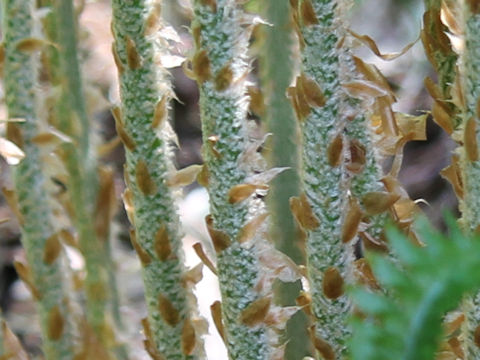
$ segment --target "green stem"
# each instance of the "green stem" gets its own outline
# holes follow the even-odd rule
[[[263,3],[262,15],[272,26],[264,26],[261,41],[260,65],[261,71],[261,84],[266,106],[264,118],[267,132],[272,134],[267,157],[270,167],[289,167],[290,169],[271,182],[268,198],[268,207],[272,216],[271,229],[272,238],[276,240],[277,248],[287,254],[298,263],[302,263],[304,259],[299,247],[295,240],[298,236],[293,217],[289,209],[289,197],[299,195],[299,181],[298,170],[299,156],[297,142],[298,128],[292,108],[286,96],[286,89],[290,85],[293,75],[293,52],[294,48],[290,9],[288,0],[268,0]]]
[[[95,201],[98,189],[97,165],[90,138],[90,129],[77,51],[77,26],[72,0],[54,0],[50,3],[54,11],[50,18],[56,29],[55,40],[59,47],[57,57],[52,58],[52,68],[57,60],[60,69],[51,68],[52,72],[56,72],[54,79],[60,80],[61,93],[55,110],[59,129],[74,139],[74,144],[66,144],[62,146],[64,162],[69,176],[67,185],[74,214],[73,222],[78,233],[80,250],[85,259],[86,269],[85,291],[86,295],[87,320],[104,346],[108,348],[107,341],[107,335],[110,324],[108,317],[110,301],[109,269],[107,269],[109,252],[105,250],[109,243],[104,239],[99,238],[94,228]]]
[[[480,161],[478,157],[480,140],[480,123],[478,111],[478,107],[480,96],[480,10],[478,4],[467,0],[463,10],[463,18],[465,42],[465,49],[461,56],[460,73],[463,80],[463,92],[465,99],[465,107],[462,112],[461,116],[463,127],[463,146],[457,150],[460,154],[463,185],[463,201],[460,201],[461,219],[464,229],[469,232],[477,232],[480,226],[480,184],[478,180],[480,175]],[[480,330],[480,294],[479,293],[463,303],[467,318],[462,329],[466,340],[464,344],[465,348],[465,355],[470,359],[480,359],[480,349],[476,338]]]
[[[235,0],[221,0],[215,1],[195,0],[194,5],[194,18],[192,30],[196,47],[192,62],[194,75],[199,83],[205,166],[208,170],[208,187],[211,216],[207,220],[217,255],[218,276],[222,298],[222,312],[226,343],[230,359],[267,359],[274,350],[269,342],[269,334],[263,321],[269,308],[272,295],[271,287],[267,286],[261,291],[261,280],[264,273],[260,259],[262,246],[269,246],[269,254],[275,250],[267,242],[262,230],[256,232],[255,240],[242,241],[242,232],[247,223],[263,212],[263,204],[250,193],[240,197],[240,189],[247,184],[253,162],[243,156],[249,147],[246,125],[247,105],[245,76],[248,72],[247,55],[249,32],[241,27],[248,19]]]
[[[270,230],[270,237],[274,239],[276,248],[286,254],[299,265],[305,263],[304,255],[300,248],[305,244],[300,244],[300,235],[289,207],[289,198],[299,194],[299,151],[297,146],[299,131],[293,110],[286,96],[286,91],[291,82],[293,76],[294,38],[291,9],[288,0],[267,0],[261,3],[261,15],[271,26],[262,26],[262,34],[259,46],[260,50],[259,59],[260,63],[261,87],[265,100],[265,114],[260,114],[265,124],[266,133],[272,133],[266,155],[270,167],[289,167],[287,171],[271,182],[267,201],[268,210],[271,215]],[[307,320],[303,312],[298,312],[288,323],[286,338],[288,342],[285,353],[285,359],[292,360],[311,355],[312,351],[307,331]],[[278,300],[284,305],[294,305],[301,289],[301,283],[292,284],[280,283],[277,292]]]
[[[160,52],[167,53],[169,48],[166,41],[156,36],[156,26],[160,27],[159,8],[153,6],[152,2],[144,0],[134,2],[119,0],[113,0],[113,30],[115,39],[114,52],[117,62],[120,80],[120,91],[122,103],[121,111],[116,110],[117,130],[124,143],[126,150],[126,163],[125,176],[128,189],[124,197],[126,204],[132,204],[130,219],[135,230],[132,240],[142,262],[149,323],[151,350],[167,359],[192,359],[202,351],[198,338],[192,339],[184,336],[192,326],[187,299],[187,291],[182,285],[182,274],[183,270],[181,248],[182,235],[179,229],[179,219],[171,192],[167,185],[167,177],[173,166],[170,160],[167,112],[167,104],[173,93],[167,71],[156,63]]]
[[[314,82],[323,92],[325,103],[312,105],[311,91],[301,89],[297,82],[295,93],[297,114],[301,122],[301,129],[303,140],[303,185],[307,200],[317,221],[307,227],[308,233],[306,248],[308,277],[310,281],[313,313],[316,322],[315,337],[316,347],[325,358],[341,359],[346,353],[346,340],[350,332],[346,320],[350,307],[349,301],[341,290],[343,281],[347,278],[349,264],[351,260],[351,246],[343,244],[341,239],[342,217],[346,207],[346,192],[341,165],[343,150],[336,148],[334,156],[328,154],[332,143],[342,135],[345,120],[342,115],[342,104],[344,97],[340,85],[340,70],[338,44],[342,34],[339,27],[338,0],[304,0],[298,9],[297,20],[300,26],[303,43],[302,60],[302,75],[307,81]],[[335,291],[325,291],[324,283],[330,283]],[[310,97],[310,104],[306,99]],[[338,159],[332,162],[333,157]]]
[[[68,296],[64,293],[63,274],[60,258],[61,246],[55,233],[54,220],[49,204],[46,180],[41,170],[41,159],[39,149],[32,142],[32,138],[37,135],[36,89],[36,60],[29,52],[22,52],[18,47],[19,42],[32,37],[34,22],[32,17],[33,1],[23,0],[5,0],[2,8],[5,51],[5,62],[4,66],[6,99],[9,118],[22,118],[26,121],[18,125],[9,124],[9,137],[21,147],[27,156],[13,169],[13,173],[22,225],[22,240],[30,268],[31,284],[35,288],[34,295],[37,299],[43,338],[43,348],[45,356],[48,360],[73,358],[71,327],[68,306]]]

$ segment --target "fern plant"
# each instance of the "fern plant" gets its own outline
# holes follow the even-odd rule
[[[113,54],[119,76],[121,104],[113,108],[118,136],[126,151],[124,203],[132,226],[131,241],[141,263],[148,316],[143,321],[145,349],[153,359],[204,359],[205,321],[199,317],[191,286],[201,277],[201,265],[188,272],[183,266],[182,235],[174,189],[196,179],[210,194],[210,213],[205,220],[215,253],[208,255],[198,243],[193,247],[205,265],[218,276],[222,300],[211,305],[212,318],[232,360],[296,359],[308,355],[329,360],[358,359],[426,360],[444,356],[476,359],[480,341],[475,294],[480,286],[480,275],[476,270],[479,241],[474,235],[480,221],[478,213],[478,27],[479,7],[475,1],[425,1],[427,9],[422,37],[428,56],[439,73],[439,86],[427,79],[426,86],[434,99],[433,114],[438,124],[459,143],[454,165],[444,172],[461,198],[462,224],[465,235],[452,223],[448,237],[437,233],[421,220],[413,232],[409,231],[416,206],[397,181],[403,146],[408,140],[423,138],[424,118],[395,113],[391,108],[396,96],[379,70],[351,54],[354,41],[365,43],[378,55],[389,60],[395,57],[381,54],[372,39],[347,31],[348,0],[304,0],[249,2],[249,9],[262,8],[265,20],[246,12],[244,0],[194,0],[190,9],[193,50],[183,69],[198,82],[205,163],[177,171],[172,162],[169,100],[175,97],[165,65],[175,57],[170,50],[179,35],[162,20],[162,2],[154,0],[128,1],[113,0]],[[107,241],[114,185],[113,177],[99,167],[93,145],[77,49],[76,13],[72,1],[38,0],[37,5],[51,11],[35,13],[32,0],[4,0],[4,44],[0,49],[9,118],[6,135],[27,154],[13,170],[18,203],[11,202],[20,219],[29,268],[19,263],[17,268],[37,300],[44,339],[44,354],[47,359],[128,358],[118,346],[108,312],[116,289],[108,285],[113,273]],[[69,317],[70,291],[65,290],[60,255],[62,247],[49,215],[48,191],[36,184],[44,181],[36,145],[34,97],[39,53],[53,89],[48,98],[50,123],[68,135],[58,151],[69,174],[67,182],[75,228],[86,263],[85,312],[90,326]],[[253,76],[249,48],[252,32],[260,47],[260,80],[266,99],[249,82]],[[0,359],[19,346],[3,323],[0,329]],[[271,138],[259,136],[257,126],[247,117],[249,112],[267,119]],[[274,281],[296,282],[295,293],[273,296]],[[466,40],[462,52],[445,43],[447,30]],[[299,322],[285,335],[286,322],[301,308],[310,322]],[[384,225],[391,216],[406,234],[390,229],[388,241],[383,241]],[[394,156],[393,167],[384,177],[379,152]],[[38,16],[50,40],[33,36]],[[390,257],[367,252],[375,246],[392,251]],[[450,313],[464,299],[466,314]],[[366,258],[354,254],[354,244],[360,244]],[[265,149],[270,150],[270,169],[266,170]],[[288,256],[300,263],[305,256],[306,268],[297,266]],[[13,201],[15,193],[4,192]],[[263,199],[270,188],[268,202]]]
[[[396,256],[397,262],[378,255],[369,256],[373,269],[373,273],[384,291],[374,292],[361,288],[352,288],[351,293],[357,308],[357,314],[353,319],[353,337],[350,343],[352,359],[361,359],[378,360],[382,359],[425,360],[433,359],[445,332],[443,321],[448,311],[454,310],[466,294],[472,294],[480,288],[480,274],[478,270],[478,259],[477,255],[480,250],[480,243],[478,237],[472,238],[463,234],[453,220],[449,217],[450,231],[448,236],[433,230],[426,220],[419,220],[416,227],[419,238],[426,246],[420,247],[415,244],[402,233],[392,228],[388,231],[389,242]],[[449,344],[458,341],[456,333],[449,333]],[[453,259],[462,259],[459,263]]]

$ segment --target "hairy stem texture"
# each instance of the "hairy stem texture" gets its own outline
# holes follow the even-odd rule
[[[120,76],[121,109],[114,109],[117,125],[117,130],[126,147],[126,160],[125,177],[127,189],[124,195],[125,204],[134,229],[132,233],[132,242],[142,262],[145,293],[148,309],[148,324],[146,324],[147,350],[156,358],[175,359],[193,359],[196,353],[200,352],[198,342],[190,335],[194,331],[187,301],[187,293],[182,281],[182,273],[181,234],[175,205],[167,181],[168,172],[171,168],[167,132],[167,104],[173,94],[166,69],[158,65],[158,57],[168,51],[168,44],[157,36],[157,30],[164,26],[160,19],[160,3],[149,1],[133,1],[114,0],[112,4],[113,8],[113,29],[115,42],[113,50]]]
[[[62,146],[62,159],[69,175],[67,185],[73,212],[73,223],[78,233],[80,250],[85,259],[86,275],[85,284],[87,320],[101,342],[107,347],[107,338],[109,323],[108,315],[110,298],[110,290],[108,270],[106,264],[110,264],[108,246],[106,239],[101,239],[98,235],[95,228],[96,202],[98,187],[97,165],[95,156],[92,152],[91,131],[85,100],[84,90],[77,50],[77,26],[73,3],[71,0],[52,0],[51,4],[53,12],[48,20],[47,27],[54,25],[56,29],[53,41],[57,41],[59,49],[57,54],[53,51],[49,53],[51,63],[52,80],[60,81],[61,92],[58,99],[55,110],[55,118],[57,122],[53,124],[75,140],[75,144],[67,143]],[[54,69],[58,63],[60,69]]]
[[[303,140],[303,185],[307,201],[317,221],[304,226],[308,233],[306,246],[308,277],[310,281],[313,311],[315,323],[314,344],[323,357],[330,359],[341,359],[346,349],[345,341],[350,332],[346,320],[350,305],[342,290],[344,280],[347,275],[348,264],[351,260],[347,246],[342,243],[341,238],[343,212],[346,207],[344,181],[340,164],[343,158],[341,150],[331,144],[342,138],[343,123],[341,102],[343,98],[340,85],[338,42],[340,38],[338,18],[338,1],[312,0],[304,0],[300,5],[297,17],[300,26],[303,43],[301,85],[298,78],[296,90],[292,91],[297,114],[300,120]],[[318,101],[312,90],[318,86],[323,93],[324,98],[323,103]],[[305,86],[313,82],[315,86]]]
[[[208,173],[208,189],[210,200],[212,238],[217,254],[218,275],[222,297],[223,322],[225,329],[226,343],[230,359],[267,359],[269,355],[269,345],[267,340],[266,327],[262,322],[262,317],[255,312],[264,305],[264,311],[268,308],[269,298],[262,297],[256,286],[260,278],[259,249],[260,239],[255,245],[251,242],[242,243],[240,239],[243,228],[249,219],[249,211],[254,212],[258,202],[252,196],[237,198],[239,191],[245,184],[250,171],[248,161],[242,155],[248,146],[246,124],[248,101],[246,95],[245,76],[249,70],[246,56],[248,41],[248,30],[242,29],[242,23],[249,21],[235,0],[206,1],[198,0],[194,2],[195,17],[192,26],[192,31],[196,45],[196,52],[192,60],[193,70],[200,88],[200,106],[204,144],[204,158]],[[224,245],[218,242],[222,237]]]
[[[43,348],[46,359],[52,360],[73,358],[71,327],[69,319],[68,298],[63,289],[63,271],[61,265],[61,247],[55,229],[46,186],[46,179],[42,173],[40,153],[36,145],[31,142],[37,133],[36,92],[37,71],[35,57],[29,52],[22,51],[21,43],[33,36],[34,21],[32,15],[34,3],[28,0],[5,0],[3,4],[3,29],[5,52],[5,61],[4,65],[6,100],[9,118],[21,118],[26,121],[18,125],[13,123],[8,124],[7,136],[25,151],[26,157],[13,170],[22,234],[22,242],[25,248],[30,270],[25,270],[25,265],[19,267],[24,268],[23,277],[27,279],[35,299],[37,300],[43,340]]]
[[[463,7],[463,18],[465,42],[465,48],[460,61],[460,74],[462,81],[465,107],[462,112],[463,134],[463,145],[460,149],[464,199],[460,203],[460,207],[464,229],[469,232],[477,232],[480,225],[480,162],[479,157],[480,131],[479,105],[480,97],[480,9],[478,3],[474,1],[465,1]],[[480,359],[480,349],[476,338],[480,329],[480,293],[477,294],[463,303],[467,318],[464,325],[465,347],[466,356],[470,359]]]

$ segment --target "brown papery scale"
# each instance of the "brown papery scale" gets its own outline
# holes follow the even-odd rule
[[[137,241],[135,231],[132,229],[130,229],[130,240],[133,247],[137,253],[141,262],[143,266],[146,266],[151,263],[152,260],[148,253],[147,253]]]
[[[158,304],[159,308],[160,309],[158,309],[162,317],[165,321],[168,324],[173,327],[173,326],[177,325],[180,321],[180,315],[179,311],[175,308],[170,300],[161,294],[160,293],[158,301],[159,300]]]
[[[478,160],[478,149],[476,129],[476,123],[474,118],[470,118],[467,122],[465,126],[464,133],[464,145],[468,160],[473,162]]]
[[[240,317],[240,321],[245,325],[251,327],[258,325],[263,322],[270,308],[271,302],[271,297],[264,297],[254,301],[243,310]]]
[[[20,211],[18,205],[17,196],[14,190],[6,189],[8,188],[3,187],[2,190],[4,197],[13,213],[14,213],[20,225],[24,225],[24,220],[23,216]]]
[[[129,37],[127,37],[126,40],[127,66],[132,70],[135,70],[140,68],[142,65],[142,61],[140,56],[137,51],[135,42]]]
[[[229,191],[228,196],[228,200],[230,204],[235,204],[245,200],[251,196],[257,189],[261,189],[265,190],[269,187],[265,185],[247,184],[240,184],[232,187]]]
[[[231,65],[226,64],[223,68],[219,70],[215,77],[214,81],[216,90],[219,91],[223,91],[230,87],[232,83],[233,79],[233,71],[230,66]]]
[[[324,274],[322,285],[322,289],[325,296],[329,299],[333,300],[338,298],[343,295],[344,291],[344,281],[338,269],[332,266],[327,269]]]
[[[57,233],[53,234],[46,240],[45,245],[43,257],[44,264],[45,263],[49,265],[53,264],[55,260],[56,260],[61,252],[62,248],[62,246],[59,240],[59,235],[60,234]]]
[[[219,253],[224,250],[228,248],[231,244],[231,240],[228,235],[224,232],[220,230],[218,230],[214,228],[213,219],[211,215],[207,215],[205,219],[206,220],[207,228],[216,252]]]
[[[146,20],[145,24],[145,28],[144,32],[145,36],[149,36],[154,34],[157,30],[158,31],[161,26],[161,4],[157,2],[155,2],[151,11]]]
[[[265,111],[265,102],[264,97],[260,89],[254,86],[250,86],[247,88],[247,92],[250,98],[249,109],[252,112],[260,117],[264,115]]]
[[[7,130],[6,135],[8,140],[9,140],[19,147],[21,150],[24,146],[24,142],[22,133],[18,125],[10,122],[7,125]]]
[[[400,199],[400,195],[396,194],[389,193],[387,192],[378,191],[374,192],[370,192],[364,195],[362,199],[362,203],[368,215],[373,215],[382,213],[390,208],[396,201]]]
[[[144,195],[154,195],[157,191],[157,187],[150,175],[147,165],[145,161],[141,159],[137,162],[135,170],[136,181],[139,188]]]
[[[480,325],[478,326],[477,326],[474,332],[474,342],[476,346],[480,348]]]
[[[371,289],[376,290],[380,290],[381,288],[377,281],[369,264],[365,258],[355,260],[354,264],[356,273],[359,283],[367,285]]]
[[[300,12],[303,22],[303,24],[307,26],[312,25],[318,24],[318,19],[312,4],[310,0],[303,0],[300,6]]]
[[[289,202],[290,204],[290,208],[294,217],[298,223],[303,229],[308,230],[313,230],[317,228],[320,224],[318,219],[313,212],[312,208],[305,193],[303,193],[298,197],[291,197]]]
[[[323,339],[318,336],[315,335],[315,331],[314,327],[310,327],[309,329],[310,335],[312,339],[313,344],[316,350],[320,353],[324,360],[334,360],[336,359],[334,351],[332,346],[327,342]]]
[[[344,221],[342,229],[342,242],[346,243],[352,240],[355,236],[357,234],[358,228],[363,217],[363,214],[359,205],[357,199],[352,197],[349,201],[349,208]]]
[[[150,326],[147,318],[143,318],[141,322],[142,322],[143,330],[144,333],[146,338],[144,341],[144,347],[147,352],[153,360],[166,360],[164,356],[159,352],[154,342],[151,332]]]
[[[316,81],[312,79],[307,77],[303,72],[299,78],[299,84],[301,87],[305,96],[306,100],[310,106],[321,107],[325,105],[326,101],[325,97],[320,87]],[[297,82],[298,85],[298,79]]]
[[[194,56],[192,60],[192,69],[195,76],[198,81],[202,83],[208,80],[211,76],[210,61],[207,54],[206,50],[199,50]]]
[[[216,328],[220,336],[225,343],[225,333],[222,318],[222,305],[220,301],[215,301],[210,307],[212,318],[214,322]]]
[[[196,340],[195,330],[193,326],[192,322],[188,317],[184,322],[182,330],[181,339],[182,352],[186,355],[192,355],[195,348]]]
[[[168,232],[164,223],[156,233],[154,241],[154,249],[157,256],[161,261],[165,261],[169,258],[172,253],[172,250],[169,238],[168,237]]]
[[[217,271],[213,263],[208,257],[203,249],[202,244],[200,243],[196,243],[192,246],[195,252],[205,266],[210,269],[211,272],[216,275]]]
[[[385,241],[381,240],[374,239],[371,234],[365,231],[361,231],[360,233],[359,231],[359,236],[365,248],[370,251],[374,251],[384,253],[388,253],[389,249]]]
[[[468,5],[469,3],[470,11],[474,14],[479,14],[480,12],[480,1],[476,0],[467,0]]]
[[[111,111],[115,121],[115,125],[118,136],[119,136],[126,148],[132,151],[134,150],[136,146],[134,141],[133,140],[127,133],[124,128],[122,120],[121,111],[119,107],[114,107]]]
[[[14,267],[19,277],[25,284],[32,294],[33,296],[36,300],[41,300],[42,296],[38,289],[34,285],[31,277],[31,273],[29,267],[25,264],[19,261],[15,260],[14,263]]]
[[[56,304],[50,311],[48,315],[48,338],[51,340],[58,340],[62,336],[64,329],[64,320],[59,308]]]
[[[328,162],[330,166],[335,167],[339,166],[341,162],[343,149],[343,136],[340,134],[338,134],[329,145],[327,150]]]
[[[201,170],[200,171],[197,175],[196,180],[198,184],[204,187],[208,187],[209,181],[209,171],[207,166],[205,165],[203,165]]]
[[[202,170],[204,166],[200,165],[191,165],[187,167],[177,171],[176,173],[167,180],[167,185],[174,187],[180,187],[189,185],[197,179],[198,175]]]
[[[238,236],[238,242],[240,243],[244,243],[252,239],[255,235],[260,226],[263,224],[268,216],[268,213],[264,213],[257,216],[247,223],[241,230]]]
[[[349,142],[350,158],[350,163],[346,164],[346,168],[351,172],[355,174],[360,173],[363,169],[366,162],[366,150],[365,146],[355,139],[354,139]]]
[[[435,122],[446,132],[450,135],[453,133],[453,123],[451,117],[448,113],[443,105],[439,101],[435,101],[433,105],[432,111],[432,115]]]
[[[168,99],[166,95],[165,94],[157,104],[156,103],[154,114],[152,121],[152,128],[156,128],[160,126],[165,119],[167,115],[167,105]]]
[[[307,95],[306,97],[305,91],[302,85],[302,76],[297,76],[296,81],[295,92],[294,92],[299,108],[300,113],[302,117],[302,118],[306,118],[311,112],[311,107],[307,100]]]
[[[38,38],[26,38],[19,41],[16,46],[17,50],[27,53],[31,53],[42,50],[44,46],[49,44],[46,40]]]
[[[111,51],[113,56],[114,62],[117,68],[118,74],[121,75],[124,73],[124,68],[123,64],[118,55],[116,48],[115,43],[112,43],[111,47]]]

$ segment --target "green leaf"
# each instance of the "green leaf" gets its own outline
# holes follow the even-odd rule
[[[387,233],[396,258],[382,258],[378,255],[371,257],[372,270],[383,288],[381,292],[373,293],[365,289],[355,288],[351,290],[355,305],[363,314],[362,318],[357,316],[352,319],[353,335],[349,345],[351,358],[375,360],[385,359],[394,360],[431,360],[439,347],[443,332],[442,321],[446,313],[454,309],[465,295],[480,289],[480,272],[478,272],[480,245],[479,239],[464,236],[452,219],[447,217],[450,237],[445,236],[433,229],[425,219],[419,219],[415,226],[417,237],[426,245],[422,247],[416,245],[396,229],[388,229]]]

